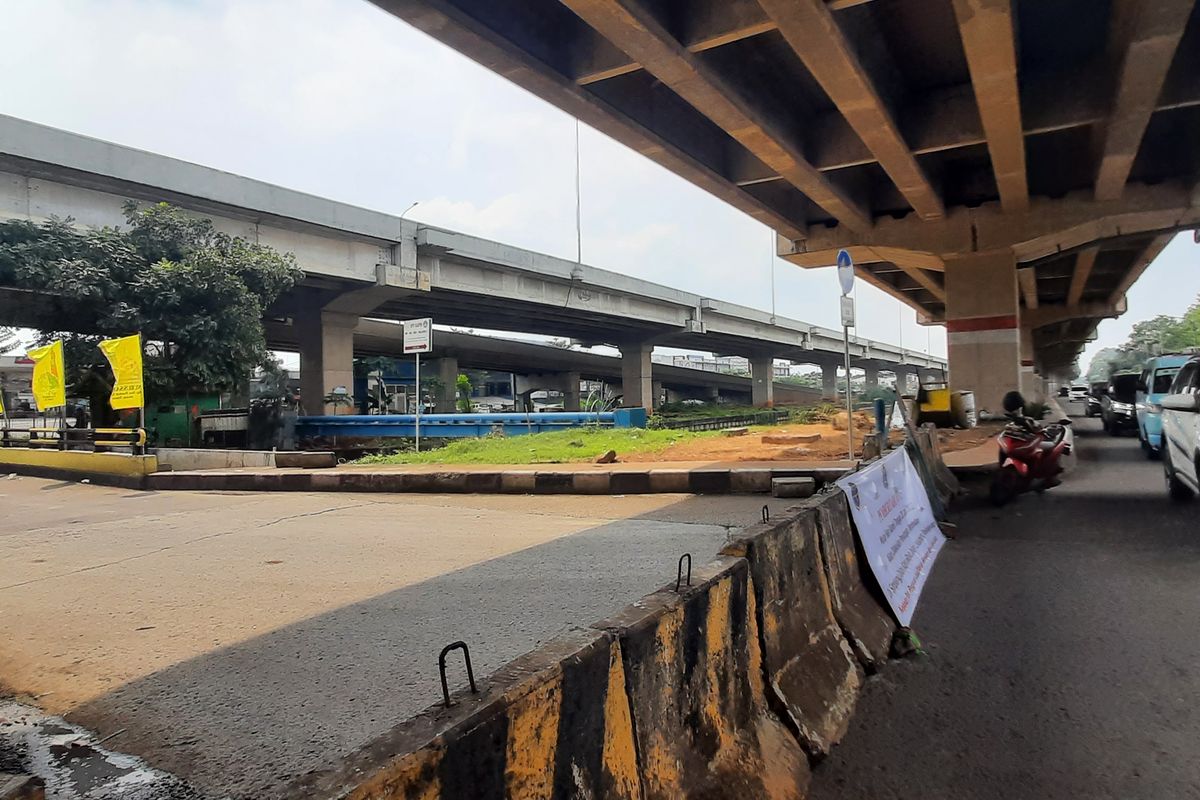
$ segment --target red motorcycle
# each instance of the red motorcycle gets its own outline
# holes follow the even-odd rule
[[[990,492],[991,501],[997,506],[1002,506],[1020,494],[1031,490],[1040,493],[1061,483],[1058,476],[1063,470],[1059,463],[1062,456],[1069,454],[1072,450],[1067,435],[1068,420],[1040,428],[1032,419],[1010,415],[1010,421],[998,437],[1000,467],[994,474]]]

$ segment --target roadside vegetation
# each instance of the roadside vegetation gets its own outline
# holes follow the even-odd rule
[[[1181,317],[1162,315],[1135,323],[1125,344],[1115,348],[1104,348],[1097,352],[1087,370],[1086,376],[1089,381],[1107,380],[1113,373],[1140,370],[1147,359],[1153,356],[1167,353],[1188,351],[1200,347],[1200,296]]]
[[[611,449],[623,460],[629,460],[636,456],[660,452],[676,444],[704,437],[717,436],[719,432],[695,433],[675,430],[621,429],[594,427],[584,427],[567,430],[516,436],[493,435],[480,438],[455,440],[440,448],[419,452],[407,451],[366,456],[355,463],[362,464],[526,464],[580,462],[591,462]]]
[[[622,429],[594,426],[588,426],[561,431],[511,436],[497,434],[479,438],[454,440],[440,447],[418,453],[408,449],[365,456],[354,463],[368,465],[441,464],[510,464],[517,465],[592,462],[610,450],[614,450],[621,461],[635,461],[639,458],[659,454],[677,445],[726,436],[723,431],[692,432],[678,429],[649,428],[643,429]],[[790,418],[775,425],[750,426],[746,437],[736,437],[738,442],[757,442],[762,434],[777,431],[780,425],[793,424],[807,425],[828,423],[841,409],[831,403],[815,407],[790,409]],[[762,409],[745,409],[745,413]]]

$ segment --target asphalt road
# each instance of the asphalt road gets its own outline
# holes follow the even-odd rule
[[[1031,800],[1045,798],[1109,798],[1157,800],[1200,797],[1200,550],[1200,503],[1179,507],[1167,501],[1159,462],[1147,462],[1134,437],[1110,438],[1101,432],[1097,420],[1076,419],[1077,465],[1064,484],[1041,497],[1027,495],[999,512],[980,499],[964,503],[954,516],[960,536],[942,551],[913,623],[929,655],[893,664],[868,682],[847,737],[815,773],[811,799]]]
[[[336,493],[143,493],[28,478],[0,481],[0,630],[0,700],[7,693],[93,731],[115,750],[144,757],[150,765],[178,775],[212,796],[270,798],[276,788],[308,770],[331,763],[441,698],[435,659],[442,645],[464,638],[481,677],[570,628],[602,619],[674,579],[678,556],[688,550],[700,564],[714,557],[731,532],[757,520],[765,501],[778,511],[792,502],[759,497],[363,495]],[[58,798],[79,797],[84,792],[64,789]]]

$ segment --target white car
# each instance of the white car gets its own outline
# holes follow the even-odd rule
[[[1084,401],[1087,399],[1089,392],[1089,388],[1087,384],[1078,384],[1070,386],[1068,396],[1070,401]]]
[[[1171,499],[1179,501],[1190,499],[1200,491],[1200,357],[1193,357],[1180,370],[1171,386],[1170,393],[1161,398],[1163,432],[1161,450],[1165,478]]]

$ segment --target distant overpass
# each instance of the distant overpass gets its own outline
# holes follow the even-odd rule
[[[412,0],[372,0],[376,5],[777,230],[780,256],[804,268],[830,266],[838,248],[851,248],[860,277],[915,308],[926,321],[947,326],[952,384],[975,390],[980,407],[996,409],[1001,393],[1019,383],[1034,392],[1038,378],[1068,369],[1101,320],[1124,312],[1124,295],[1175,232],[1200,226],[1200,16],[1194,0]]]
[[[432,359],[422,361],[422,370],[435,374],[450,391],[436,399],[439,411],[454,411],[453,381],[462,369],[478,369],[512,373],[517,379],[518,393],[533,390],[554,390],[564,394],[564,408],[577,411],[580,404],[580,381],[604,382],[618,394],[622,392],[622,366],[620,357],[536,343],[453,331],[434,330]],[[750,403],[753,391],[751,378],[660,363],[652,363],[652,384],[655,398],[666,396],[671,400],[694,399],[712,401],[722,398],[741,403]],[[381,320],[362,319],[354,330],[354,350],[357,355],[402,356],[403,325]],[[773,390],[776,403],[800,404],[835,398],[839,387],[832,383],[815,389],[775,380]],[[268,342],[273,349],[294,350],[298,344],[293,327],[273,320],[266,327]],[[867,384],[874,384],[878,373],[866,372]],[[901,381],[912,373],[900,372],[897,378]]]
[[[277,187],[247,178],[0,115],[0,207],[11,217],[45,220],[53,216],[73,218],[79,225],[122,225],[125,201],[166,201],[212,219],[217,228],[294,253],[307,279],[269,311],[269,316],[293,327],[295,345],[301,355],[303,396],[325,396],[334,386],[351,384],[355,328],[363,317],[400,320],[430,315],[439,324],[575,338],[586,344],[611,344],[622,352],[622,383],[627,403],[647,405],[652,394],[651,352],[656,345],[747,356],[751,360],[756,404],[773,402],[772,363],[775,358],[820,366],[830,384],[843,357],[841,332],[600,269]],[[905,375],[924,370],[945,370],[945,359],[854,336],[851,343],[852,364],[872,376],[882,369]]]

